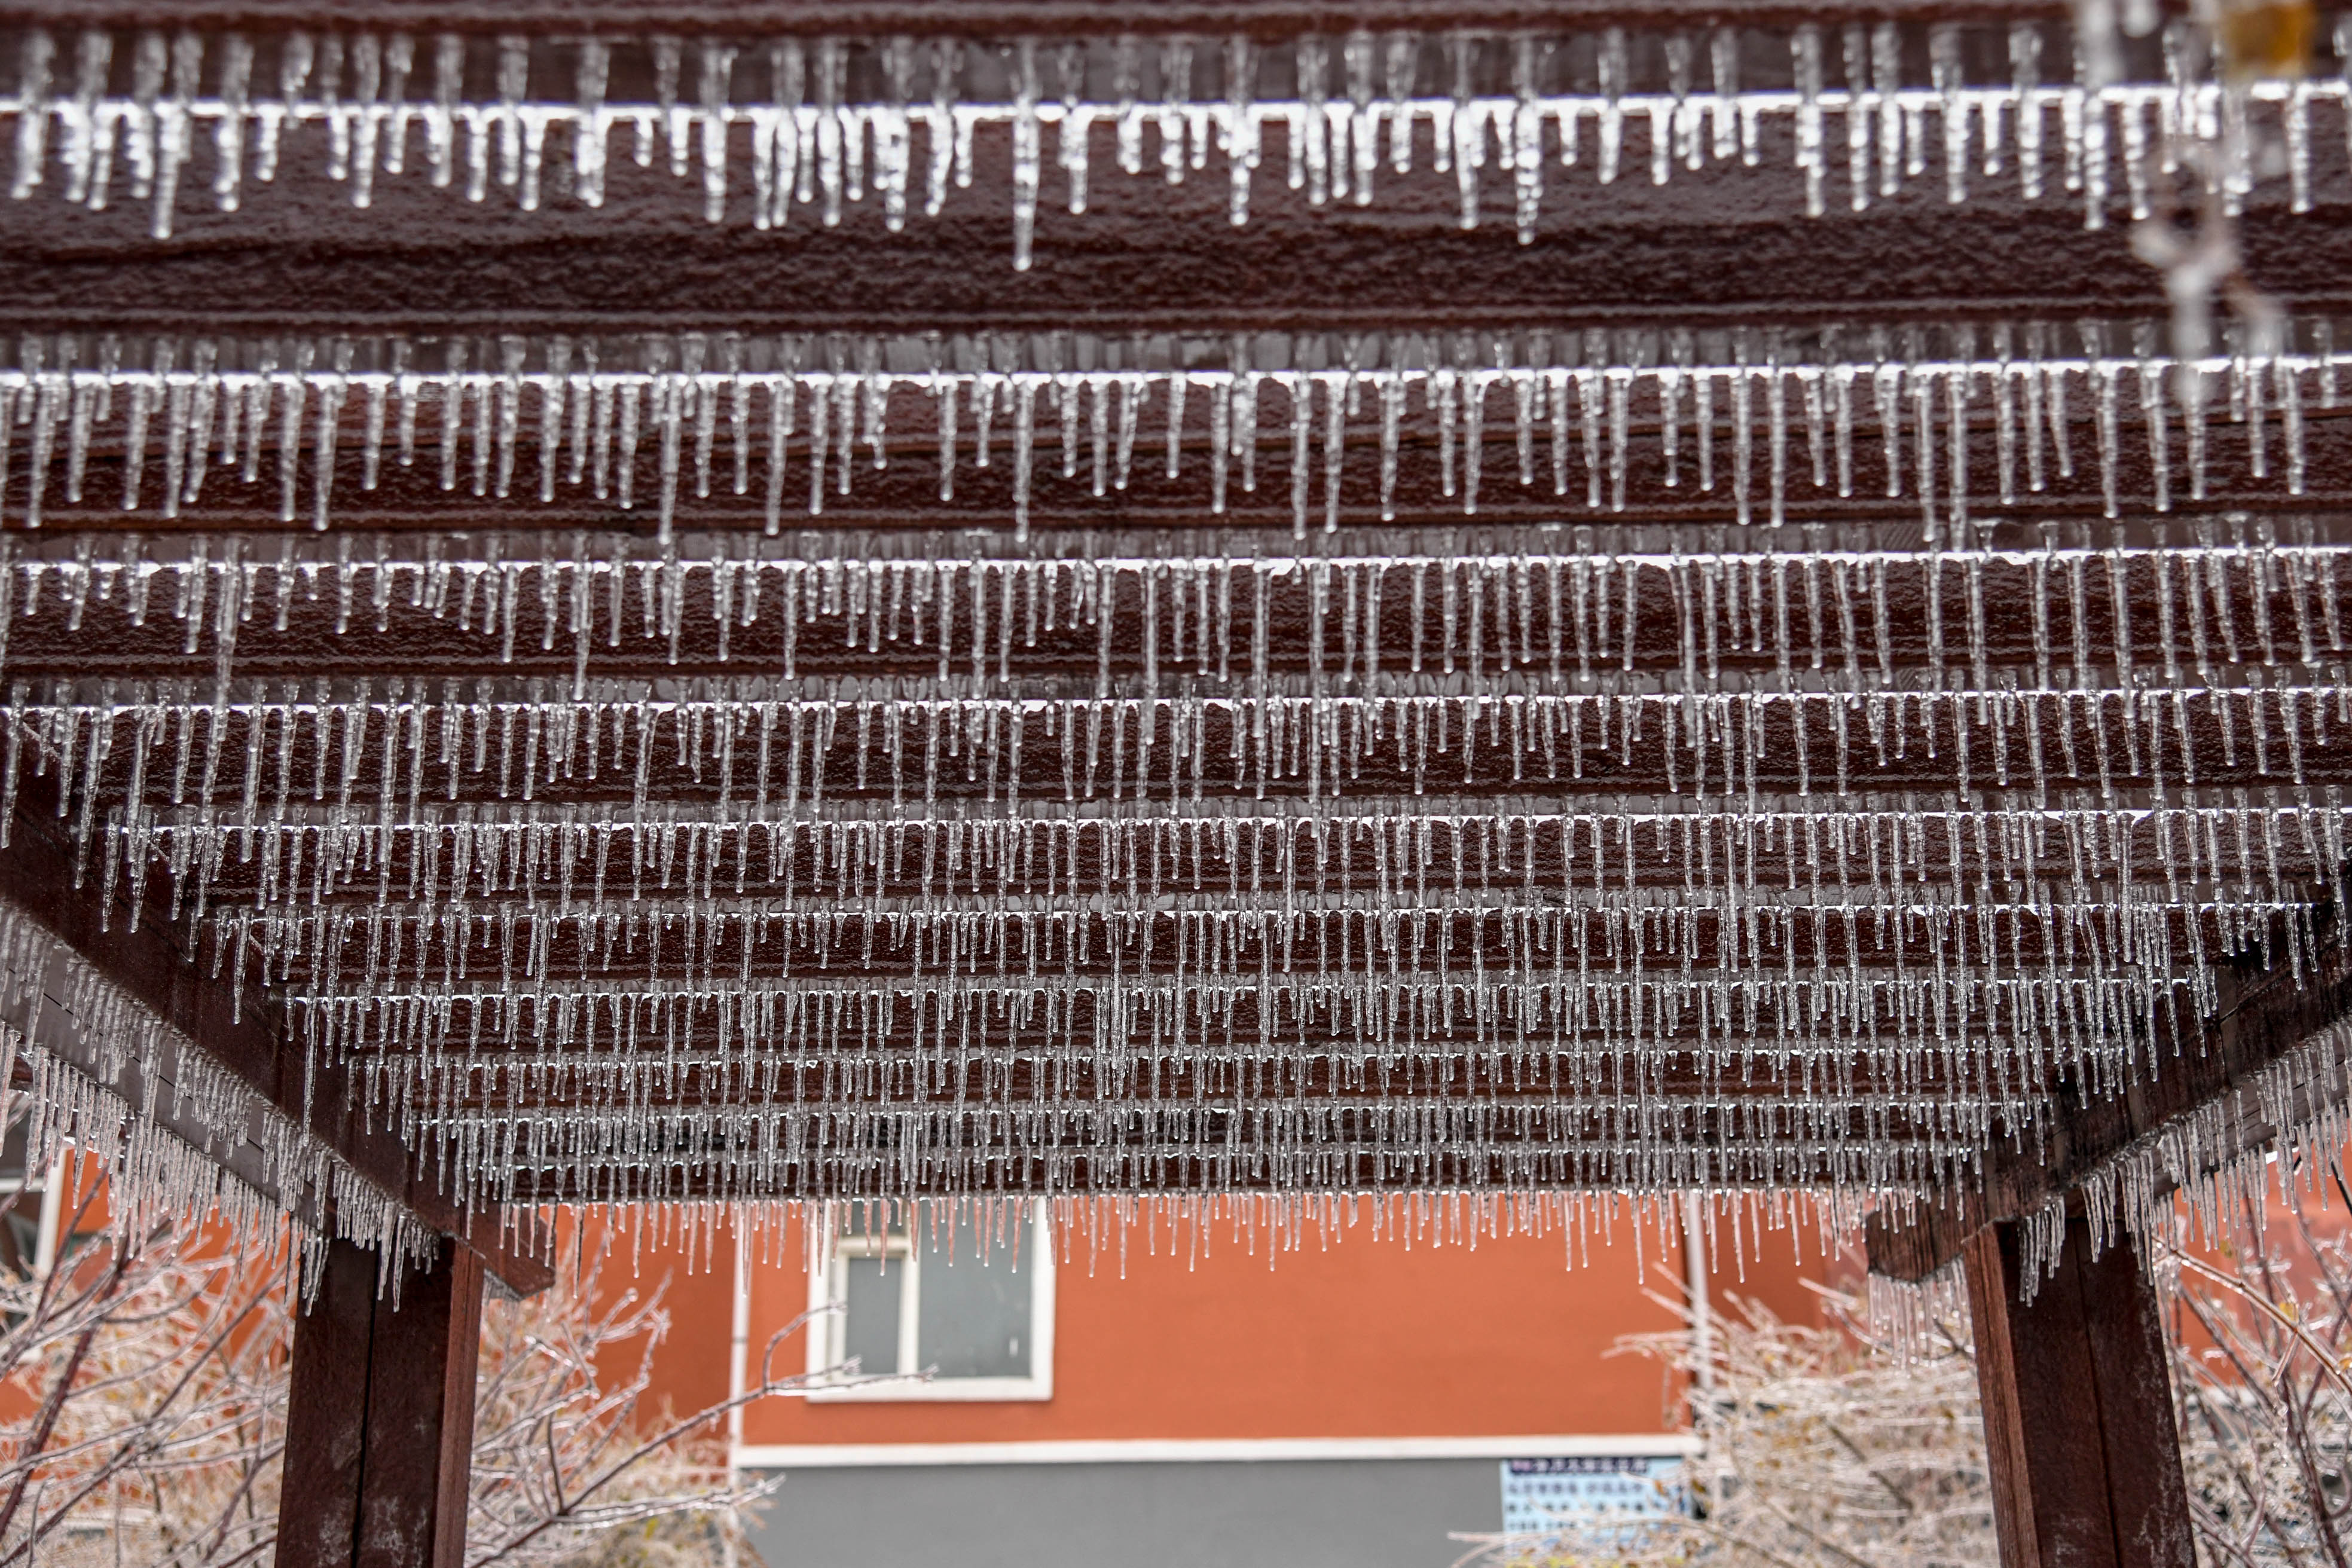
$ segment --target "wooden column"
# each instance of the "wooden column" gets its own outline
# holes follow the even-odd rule
[[[332,1242],[313,1307],[298,1319],[290,1372],[287,1448],[276,1561],[278,1568],[462,1568],[483,1284],[480,1260],[446,1238],[431,1270],[404,1270],[397,1303],[377,1292],[379,1253],[347,1241]]]
[[[2195,1559],[2168,1374],[2166,1345],[2155,1294],[2127,1239],[2119,1239],[2093,1260],[2088,1225],[2070,1218],[2062,1264],[2029,1303],[2020,1301],[2021,1225],[2012,1222],[1984,1227],[1964,1249],[2002,1568],[2194,1568]]]

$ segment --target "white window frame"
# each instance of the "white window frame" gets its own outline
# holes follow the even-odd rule
[[[1050,1228],[1042,1206],[1035,1207],[1019,1253],[1020,1270],[1030,1279],[1030,1375],[982,1377],[884,1376],[883,1382],[848,1382],[835,1371],[845,1358],[846,1270],[839,1266],[845,1259],[887,1256],[889,1269],[899,1271],[898,1365],[914,1367],[919,1333],[920,1278],[924,1257],[932,1250],[928,1240],[917,1247],[906,1234],[870,1238],[854,1234],[832,1236],[819,1266],[809,1273],[807,1370],[813,1382],[805,1396],[813,1403],[983,1402],[1045,1401],[1052,1399],[1055,1343],[1055,1270]],[[868,1368],[860,1378],[877,1375]]]

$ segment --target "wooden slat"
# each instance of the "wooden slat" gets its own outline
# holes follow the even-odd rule
[[[1035,36],[1058,32],[1161,34],[1242,32],[1259,38],[1366,29],[1460,27],[1507,29],[1639,24],[1656,26],[1781,25],[1824,21],[1823,10],[1779,0],[1161,0],[1141,6],[1112,0],[569,0],[541,25],[571,30],[877,35],[929,31],[976,37]],[[510,33],[530,26],[512,6],[492,0],[149,0],[134,8],[116,0],[21,0],[8,8],[16,17],[49,24],[215,25],[262,28],[354,26]],[[2069,7],[2048,0],[1879,0],[1859,15],[1870,19],[2066,18]]]
[[[2127,224],[2086,231],[2079,208],[2054,197],[2027,205],[1984,192],[1958,208],[1910,200],[1859,215],[1807,219],[1799,179],[1784,170],[1699,173],[1632,195],[1570,171],[1549,192],[1531,246],[1518,243],[1506,184],[1488,177],[1477,228],[1459,228],[1459,194],[1450,174],[1387,175],[1372,205],[1313,209],[1267,172],[1246,226],[1226,222],[1224,183],[1202,172],[1178,188],[1108,168],[1094,178],[1087,214],[1041,211],[1031,269],[1012,270],[1011,173],[984,156],[971,189],[894,235],[874,212],[852,208],[835,229],[797,210],[783,232],[757,232],[742,212],[713,226],[663,171],[599,211],[486,212],[412,175],[379,185],[371,208],[354,212],[345,189],[293,166],[247,198],[247,214],[215,214],[184,199],[173,240],[154,241],[144,208],[51,214],[0,230],[0,277],[15,329],[165,330],[710,331],[1368,331],[1951,320],[2030,315],[2162,314],[2161,276],[2130,256]],[[2255,207],[2240,229],[2250,270],[2295,310],[2344,303],[2352,246],[2330,176],[2317,214]],[[276,234],[298,222],[304,243],[289,250]],[[649,246],[665,255],[662,268],[643,266]]]

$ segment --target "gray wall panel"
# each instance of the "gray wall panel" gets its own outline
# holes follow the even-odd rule
[[[1498,1463],[1490,1459],[999,1465],[807,1469],[793,1472],[768,1511],[757,1544],[769,1568],[901,1568],[909,1563],[944,1568],[1446,1568],[1466,1550],[1449,1531],[1492,1531],[1499,1527]]]

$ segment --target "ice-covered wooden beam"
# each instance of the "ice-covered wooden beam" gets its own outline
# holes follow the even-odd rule
[[[1433,26],[1531,27],[1561,25],[1788,24],[1835,20],[1844,6],[1794,5],[1783,0],[1370,0],[1339,5],[1324,0],[1164,0],[1147,7],[1102,0],[758,0],[748,3],[652,3],[648,0],[572,0],[541,25],[572,29],[646,27],[673,32],[754,30],[803,33],[883,34],[929,29],[971,36],[1015,36],[1049,31],[1160,33],[1249,31],[1255,36]],[[157,0],[131,7],[117,0],[19,0],[8,12],[52,25],[117,23],[300,26],[369,26],[515,31],[528,20],[497,0]],[[2065,19],[2071,7],[2053,0],[1881,0],[1851,10],[1866,19]]]
[[[1211,550],[1290,555],[1312,534],[1324,559],[1424,552],[1394,528],[1512,527],[1532,554],[1613,547],[1591,525],[1714,522],[1864,525],[1871,548],[1911,550],[1946,527],[2041,523],[2042,532],[1979,532],[2001,548],[2054,540],[2047,527],[2104,513],[2107,543],[2164,537],[2165,512],[2282,511],[2289,535],[2352,497],[2352,415],[2340,322],[2323,314],[2288,317],[2267,350],[2236,333],[2184,375],[2160,318],[2058,316],[1944,324],[1857,319],[1837,328],[1530,328],[1495,334],[1398,323],[1367,333],[807,333],[145,332],[97,325],[0,346],[0,520],[58,528],[593,528],[608,551],[640,548],[628,533],[793,528],[803,550],[861,552],[845,530],[869,529],[889,559],[939,545],[901,530],[953,524],[1009,535],[1116,523],[1157,558],[1177,528],[1223,527]],[[1692,538],[1668,530],[1634,548],[1672,554]],[[1468,549],[1511,549],[1483,531]],[[1786,549],[1777,531],[1747,548]]]
[[[1407,325],[1464,330],[1966,319],[2039,312],[2161,314],[2163,277],[2131,256],[2127,209],[2095,232],[2063,192],[2029,204],[1982,194],[1958,207],[1924,190],[1862,214],[1806,218],[1790,179],[1687,172],[1663,189],[1633,173],[1604,191],[1578,183],[1551,192],[1528,246],[1516,237],[1507,176],[1486,175],[1482,222],[1462,227],[1460,189],[1451,173],[1389,174],[1375,204],[1313,207],[1273,172],[1245,226],[1229,224],[1223,183],[1197,173],[1181,186],[1108,170],[1093,181],[1083,216],[1045,203],[1028,269],[1015,273],[1003,149],[982,142],[982,173],[940,214],[888,233],[871,196],[833,226],[797,210],[785,228],[760,231],[745,218],[712,225],[672,193],[670,172],[618,161],[606,205],[519,214],[419,181],[386,184],[361,212],[339,185],[290,167],[237,214],[189,210],[163,242],[137,208],[50,215],[38,203],[0,203],[0,277],[10,328],[222,332],[296,328],[332,331],[1055,331],[1078,325],[1097,332],[1388,331]],[[2352,225],[2340,221],[2352,183],[2340,135],[2317,149],[2325,172],[2313,213],[2256,200],[2239,227],[2250,277],[2296,309],[2323,310],[2352,298]]]
[[[68,821],[55,814],[55,790],[37,779],[18,795],[5,851],[0,851],[0,898],[26,914],[135,1002],[146,1009],[278,1114],[318,1138],[357,1176],[405,1207],[423,1226],[454,1239],[513,1291],[532,1294],[552,1281],[550,1266],[509,1243],[496,1210],[466,1213],[446,1196],[379,1118],[370,1126],[343,1063],[320,1059],[307,1064],[278,1026],[278,1011],[257,987],[237,997],[229,979],[215,978],[184,949],[161,883],[151,887],[133,927],[131,901],[124,886],[79,873]],[[257,1170],[240,1148],[216,1148],[200,1134],[183,1134],[183,1142],[216,1159],[239,1181],[253,1182]],[[331,1216],[317,1212],[316,1194],[266,1193],[317,1228],[330,1228]],[[105,1087],[132,1098],[147,1089],[135,1066]]]
[[[517,323],[516,311],[698,310],[750,329],[786,298],[803,318],[1018,327],[1045,311],[1195,321],[1244,299],[1255,322],[1292,329],[1346,298],[1360,322],[1446,304],[1465,325],[1656,300],[1687,310],[1763,303],[1831,313],[1862,301],[1947,310],[1986,288],[2011,299],[2159,295],[2126,245],[2133,220],[2175,217],[2172,162],[2138,128],[2179,101],[2156,39],[2137,39],[2115,82],[2078,75],[2077,48],[2043,7],[1801,18],[1773,10],[1738,26],[1571,7],[1357,13],[1245,5],[1186,18],[1155,11],[1150,38],[1093,14],[1022,15],[1018,40],[971,36],[992,11],[942,5],[864,13],[866,37],[796,12],[782,34],[731,10],[732,37],[521,35],[502,12],[496,40],[438,31],[451,17],[369,11],[367,31],[246,36],[247,12],[122,15],[68,6],[21,39],[18,91],[0,101],[13,208],[70,214],[45,231],[88,260],[124,243],[195,240],[227,262],[257,244],[276,262],[333,260],[321,306],[343,314],[390,309],[401,258],[369,271],[377,249],[446,251],[464,270],[413,269],[415,311]],[[2256,181],[2252,209],[2324,210],[2346,199],[2340,127],[2352,92],[2322,52],[2307,82],[2254,88],[2253,127],[2289,144],[2285,174]],[[140,308],[243,310],[255,296],[224,278],[210,297],[188,276]],[[290,305],[317,291],[297,266],[266,286]],[[638,266],[658,231],[730,245],[664,246],[661,268]],[[2322,288],[2343,272],[2315,257],[2298,275]],[[2036,230],[2071,225],[2078,244],[2052,251]],[[1016,267],[1037,275],[1026,299],[1000,284]],[[2189,86],[2215,121],[2217,86]],[[8,280],[19,313],[39,303]]]
[[[2306,1081],[2268,1096],[2252,1092],[2252,1080],[2307,1046],[2326,1051],[2352,1009],[2352,950],[2333,901],[2315,906],[2312,924],[2318,940],[2294,963],[2283,936],[2267,969],[2250,953],[2215,969],[2221,1007],[2178,1043],[2159,1040],[2153,1071],[2133,1079],[2118,1092],[2087,1097],[2076,1084],[2061,1085],[2056,1112],[2044,1124],[1990,1150],[1982,1185],[1944,1195],[1910,1211],[1885,1209],[1865,1222],[1870,1270],[1895,1280],[1921,1281],[1958,1259],[1985,1227],[2026,1219],[2062,1199],[2079,1213],[2082,1185],[2116,1168],[2132,1152],[2200,1123],[2180,1150],[2192,1165],[2180,1177],[2191,1181],[2289,1134],[2294,1122],[2326,1111],[2324,1084],[2340,1081],[2340,1067],[2318,1062]],[[2272,1101],[2290,1125],[2275,1125],[2264,1100]]]

